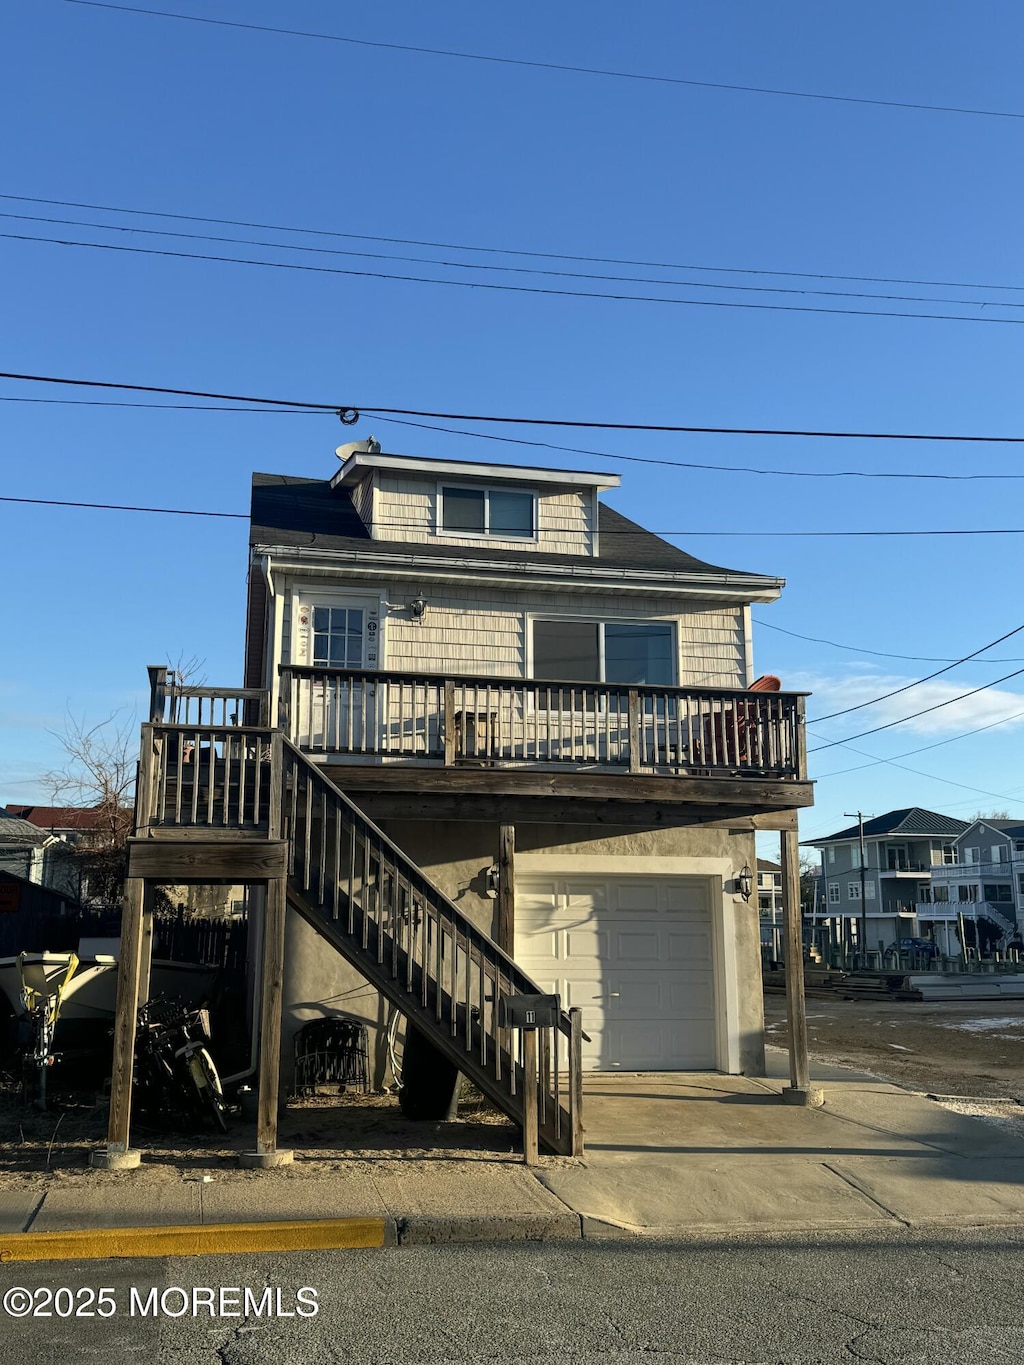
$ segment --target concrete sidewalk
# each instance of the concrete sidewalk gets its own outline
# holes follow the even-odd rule
[[[761,1079],[690,1073],[589,1076],[585,1086],[586,1155],[582,1163],[553,1157],[530,1169],[515,1161],[405,1158],[391,1161],[339,1160],[327,1175],[295,1165],[271,1172],[226,1171],[204,1179],[169,1170],[159,1183],[140,1183],[132,1174],[84,1173],[57,1182],[27,1179],[22,1189],[0,1191],[0,1251],[20,1243],[16,1233],[57,1234],[103,1229],[212,1229],[227,1225],[320,1224],[321,1246],[326,1220],[377,1220],[382,1240],[335,1245],[419,1244],[446,1241],[817,1232],[908,1227],[1018,1224],[1024,1217],[1024,1128],[988,1123],[857,1072],[817,1066],[813,1077],[826,1088],[826,1107],[815,1111],[781,1104],[787,1054],[769,1049],[771,1076]]]

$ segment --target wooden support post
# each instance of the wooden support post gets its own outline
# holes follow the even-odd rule
[[[444,767],[450,767],[454,765],[456,754],[455,688],[454,680],[445,680],[443,689]]]
[[[530,1028],[522,1030],[523,1044],[523,1103],[524,1107],[523,1138],[524,1164],[529,1165],[537,1165],[539,1160],[538,1139],[537,1035],[537,1029]]]
[[[280,1075],[286,903],[287,887],[285,878],[277,877],[267,882],[263,932],[262,999],[260,1027],[260,1047],[258,1081],[257,1142],[255,1152],[241,1153],[242,1165],[262,1168],[286,1164],[292,1161],[294,1153],[277,1149],[277,1129]]]
[[[502,823],[499,827],[498,882],[496,936],[497,943],[510,957],[514,956],[515,853],[515,825]]]
[[[642,768],[642,749],[640,700],[638,691],[631,688],[628,692],[628,732],[629,754],[629,773],[639,773]]]
[[[168,670],[166,666],[149,666],[148,670],[151,692],[149,721],[153,724],[165,724],[165,710],[167,695],[167,678]]]
[[[783,1090],[783,1102],[817,1108],[825,1098],[820,1088],[810,1086],[808,1056],[800,892],[798,832],[784,830],[780,836],[781,847],[782,891],[785,932],[785,974],[789,1031],[790,1087]]]
[[[569,1108],[571,1127],[571,1155],[579,1157],[583,1155],[584,1145],[582,1112],[583,1106],[582,1062],[582,1011],[578,1006],[568,1010],[571,1027],[569,1042]]]
[[[150,998],[154,927],[154,920],[150,898],[146,897],[144,901],[141,943],[138,1001],[139,1006],[146,1004]]]
[[[149,884],[141,878],[130,877],[125,881],[115,1015],[113,1059],[107,1146],[90,1154],[91,1165],[107,1169],[128,1169],[140,1165],[140,1152],[129,1150],[131,1103],[135,1041],[141,970],[145,911],[150,898]]]

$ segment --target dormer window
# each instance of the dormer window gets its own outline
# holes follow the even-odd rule
[[[493,488],[478,488],[445,485],[440,490],[441,513],[439,519],[440,528],[445,532],[457,535],[484,536],[517,539],[534,539],[536,535],[536,497],[532,492]]]

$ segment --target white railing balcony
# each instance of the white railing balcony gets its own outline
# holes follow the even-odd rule
[[[294,744],[305,752],[357,763],[406,763],[444,766],[573,768],[665,775],[758,777],[786,781],[806,781],[803,714],[804,694],[792,693],[476,677],[450,677],[421,673],[288,667],[281,668],[282,725]]]

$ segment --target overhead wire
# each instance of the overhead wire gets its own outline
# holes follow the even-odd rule
[[[984,725],[912,750],[894,756],[890,759],[872,758],[869,763],[817,775],[815,779],[816,782],[859,771],[881,764],[898,760],[935,749],[1024,718],[1024,709]]]
[[[942,668],[893,690],[874,698],[826,715],[814,718],[809,724],[819,724],[849,714],[890,699],[947,673],[958,666],[971,660],[1007,639],[1024,631],[1024,623],[964,657],[952,661]]]
[[[77,507],[98,510],[111,510],[131,512],[163,513],[177,515],[236,518],[247,519],[249,514],[214,510],[155,507],[136,505],[34,498],[0,494],[0,502]],[[778,531],[770,533],[750,532],[753,536],[768,534],[783,538],[815,534],[839,538],[857,537],[870,535],[907,536],[949,536],[1024,535],[1023,528],[933,530],[903,530],[883,531],[838,530],[816,533]],[[731,531],[686,529],[674,530],[648,530],[648,534],[660,536],[707,537],[730,537],[739,534]],[[392,528],[422,529],[420,522],[395,520],[379,521],[377,525]],[[601,538],[636,535],[635,528],[606,528],[601,531]]]
[[[1024,674],[1024,668],[1014,671],[1004,676],[963,693],[919,710],[909,715],[856,734],[845,740],[837,740],[816,746],[808,750],[809,754],[823,751],[840,745],[848,745],[851,741],[901,725],[919,717],[964,700],[999,684]]]
[[[823,479],[844,478],[954,482],[1023,481],[1024,473],[1001,472],[991,473],[949,474],[929,471],[913,472],[854,470],[825,471],[815,470],[808,471],[742,466],[638,456],[481,432],[475,432],[375,415],[374,420],[471,438],[584,455],[608,460],[698,471],[749,474],[778,477]],[[255,413],[270,412],[286,415],[337,416],[333,410],[298,408],[263,409],[259,407],[201,404],[149,403],[102,400],[43,398],[14,395],[0,395],[0,402],[45,405],[64,405],[178,411],[197,411]],[[923,661],[949,662],[949,659],[924,659]],[[912,656],[882,655],[899,658]],[[796,636],[810,640],[814,637]]]
[[[804,641],[822,644],[858,654],[914,662],[932,662],[947,663],[964,662],[950,657],[938,656],[913,656],[897,653],[879,651],[860,646],[852,646],[821,637],[814,637],[796,632],[765,621],[759,617],[753,617],[754,624],[760,627],[782,633]],[[984,661],[993,663],[1024,662],[1022,658],[998,658]]]
[[[109,0],[64,0],[68,3],[104,10],[177,20],[227,28],[415,54],[613,79],[621,81],[650,83],[849,104],[994,118],[1023,119],[1022,112],[894,100],[739,84],[562,63],[360,38],[353,36],[259,24],[114,3]]]
[[[0,372],[0,379],[68,386],[151,393],[310,410],[340,414],[352,414],[350,425],[362,415],[384,418],[394,416],[499,424],[641,432],[789,437],[822,439],[883,440],[921,442],[1000,444],[1024,445],[1024,436],[942,433],[898,432],[708,426],[658,423],[617,422],[510,415],[454,413],[372,405],[260,397],[143,384],[44,375],[18,372]]]
[[[891,318],[925,321],[945,321],[997,326],[1024,326],[1024,319],[890,309],[841,308],[783,303],[754,302],[749,300],[676,298],[594,290],[573,290],[534,285],[501,283],[490,280],[441,279],[429,276],[286,261],[273,261],[254,257],[184,251],[25,233],[0,232],[0,239],[160,258],[240,265],[268,269],[455,288],[537,296],[695,308],[718,308],[848,317]]]
[[[266,231],[457,251],[550,260],[705,273],[741,274],[772,277],[939,288],[953,288],[1013,292],[1024,292],[1024,285],[1002,283],[919,279],[908,277],[891,277],[747,267],[652,261],[642,259],[599,256],[447,242],[268,223],[257,221],[76,201],[0,193],[0,200],[136,216],[237,227]]]
[[[809,471],[732,465],[622,454],[486,432],[479,432],[384,416],[374,410],[374,420],[407,427],[476,439],[557,451],[616,461],[704,471],[814,479],[851,478],[939,481],[961,482],[966,481],[1024,480],[1024,473],[988,473],[950,474],[927,471],[918,472],[846,470],[832,471],[813,470]]]
[[[427,265],[447,269],[483,272],[496,272],[600,282],[650,284],[668,288],[684,288],[865,300],[953,305],[967,307],[1024,309],[1024,302],[895,294],[773,285],[662,279],[650,276],[637,276],[562,270],[552,268],[439,260],[427,257],[246,239],[240,237],[137,226],[129,224],[109,224],[64,218],[0,211],[0,219],[178,239],[265,248],[282,251]]]

